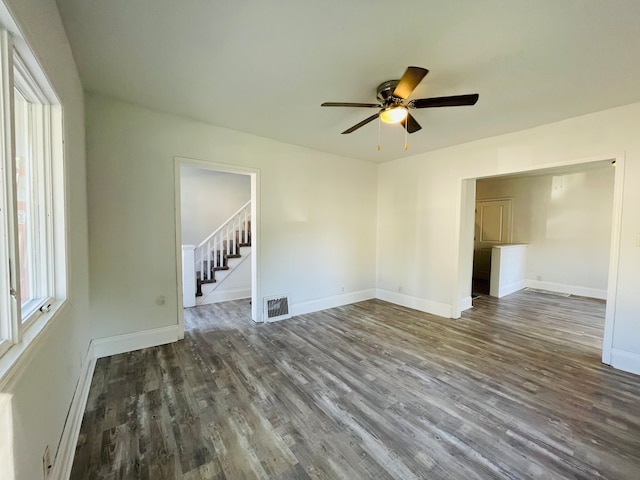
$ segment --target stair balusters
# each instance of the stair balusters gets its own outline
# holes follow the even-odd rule
[[[249,201],[244,205],[210,235],[197,247],[195,252],[196,272],[199,272],[202,283],[211,283],[215,282],[215,271],[228,268],[226,258],[234,256],[239,256],[239,246],[249,246],[251,243],[251,202]]]

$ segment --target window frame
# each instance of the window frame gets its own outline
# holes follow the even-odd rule
[[[10,32],[0,23],[0,385],[7,381],[16,370],[18,359],[30,349],[48,324],[66,304],[68,287],[65,171],[64,166],[64,134],[62,105],[37,59],[13,24],[9,22]],[[35,281],[38,285],[37,300],[26,302],[24,311],[21,303],[16,172],[15,104],[14,93],[16,89],[28,103],[31,114],[31,145],[35,145],[33,161],[38,164],[33,195],[37,198],[38,252],[33,261],[38,264],[36,271],[42,272]],[[2,24],[9,19],[0,11]]]
[[[38,293],[43,293],[21,307],[21,317],[22,329],[26,328],[42,313],[41,309],[52,304],[54,300],[55,270],[53,237],[52,161],[52,152],[53,134],[51,129],[52,117],[51,107],[46,97],[31,74],[18,52],[14,50],[13,67],[14,74],[13,91],[17,90],[29,105],[31,116],[29,120],[31,133],[30,144],[35,147],[32,152],[32,162],[36,165],[33,169],[35,187],[31,193],[32,199],[37,206],[36,211],[32,214],[34,222],[38,224],[37,246],[33,262],[39,278],[35,280],[34,286]],[[45,263],[47,268],[42,268]]]
[[[12,346],[20,341],[20,327],[18,322],[21,317],[21,306],[17,299],[18,285],[19,279],[15,273],[16,269],[15,261],[18,257],[18,247],[14,233],[17,228],[16,190],[14,181],[16,174],[15,169],[13,137],[13,43],[8,31],[1,29],[0,34],[0,141],[1,145],[0,169],[2,173],[0,189],[0,209],[3,213],[0,217],[0,252],[2,256],[0,260],[0,294],[4,297],[0,303],[0,355],[5,354]],[[7,157],[12,160],[6,162]]]

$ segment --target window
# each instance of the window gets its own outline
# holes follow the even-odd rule
[[[0,190],[0,357],[15,345],[20,345],[31,328],[38,324],[40,329],[64,299],[66,288],[66,273],[64,243],[64,197],[62,167],[62,118],[60,105],[44,74],[22,41],[19,48],[15,48],[7,31],[0,31]]]
[[[47,124],[50,117],[49,106],[43,103],[40,96],[29,87],[16,67],[14,94],[14,124],[17,228],[21,310],[21,321],[25,322],[32,317],[33,313],[53,297],[50,265],[52,241],[51,237],[50,214],[51,203],[50,192],[51,179],[48,173],[51,165],[50,150],[51,134]]]

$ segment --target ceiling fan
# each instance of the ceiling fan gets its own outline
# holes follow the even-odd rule
[[[390,80],[378,85],[377,94],[378,103],[325,102],[320,106],[327,107],[350,107],[379,108],[378,112],[346,130],[341,134],[349,134],[378,118],[386,123],[400,123],[411,134],[423,128],[408,111],[412,109],[457,106],[464,106],[475,105],[480,95],[474,94],[417,99],[406,101],[416,87],[427,74],[428,70],[420,67],[408,66],[400,80]]]

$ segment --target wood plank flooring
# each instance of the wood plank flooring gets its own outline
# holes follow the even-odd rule
[[[98,360],[74,460],[72,479],[483,479],[570,478],[640,479],[640,378],[600,364],[604,302],[576,297],[564,298],[522,291],[501,300],[481,296],[460,320],[445,319],[375,300],[301,316],[268,325],[252,324],[247,300],[186,309],[187,338],[177,343]]]

